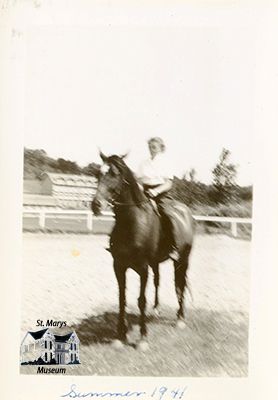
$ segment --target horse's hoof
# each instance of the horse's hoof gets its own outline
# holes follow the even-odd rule
[[[112,345],[113,348],[117,350],[123,349],[124,347],[124,346],[123,342],[117,339],[115,340],[113,340]]]
[[[142,340],[138,343],[137,348],[137,349],[143,352],[144,352],[148,351],[149,347],[149,344],[144,340]]]
[[[184,321],[180,320],[178,320],[176,326],[179,330],[184,330],[186,327],[186,325]]]

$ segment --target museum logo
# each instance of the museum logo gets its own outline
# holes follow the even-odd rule
[[[50,328],[44,329],[32,332],[28,331],[22,341],[20,351],[20,359],[21,365],[61,365],[80,364],[79,346],[80,342],[75,331],[70,332],[64,335],[58,335],[51,332]],[[44,373],[47,372],[48,374],[50,369],[40,369],[40,372]]]

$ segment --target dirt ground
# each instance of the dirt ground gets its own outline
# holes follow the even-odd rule
[[[160,293],[161,313],[159,318],[152,315],[154,291],[151,272],[147,287],[148,313],[149,350],[145,353],[140,352],[135,345],[139,338],[137,298],[139,291],[139,278],[133,270],[128,271],[127,290],[127,317],[130,327],[130,345],[118,351],[111,345],[116,333],[118,302],[118,290],[112,266],[112,259],[110,254],[104,250],[108,240],[106,235],[58,234],[40,234],[24,233],[23,239],[22,306],[22,338],[27,330],[37,330],[36,321],[49,319],[67,321],[67,329],[62,333],[75,329],[81,342],[80,349],[81,365],[67,366],[67,374],[90,375],[163,376],[246,376],[248,372],[248,321],[249,305],[250,241],[237,239],[222,235],[197,235],[191,257],[190,267],[188,275],[193,297],[186,295],[186,328],[180,331],[175,327],[177,304],[173,279],[173,267],[169,261],[160,265],[161,279]],[[35,367],[21,366],[21,373],[35,373]]]

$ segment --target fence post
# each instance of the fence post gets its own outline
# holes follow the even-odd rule
[[[93,229],[93,223],[92,212],[88,212],[87,217],[87,229],[90,231],[94,230]]]
[[[45,213],[44,211],[40,211],[39,216],[39,225],[41,229],[44,229],[45,227]]]
[[[237,222],[233,221],[232,223],[231,221],[231,229],[232,235],[233,237],[237,237]]]

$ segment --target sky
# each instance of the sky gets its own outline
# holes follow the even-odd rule
[[[223,146],[231,151],[231,161],[238,166],[238,183],[242,185],[253,184],[252,167],[252,149],[253,145],[255,44],[252,29],[231,24],[195,26],[188,24],[121,24],[117,23],[80,26],[38,26],[29,30],[26,42],[25,85],[25,124],[24,141],[25,147],[43,149],[51,156],[69,159],[83,166],[91,162],[99,162],[98,149],[108,154],[120,154],[128,152],[127,162],[135,171],[140,162],[148,156],[147,141],[150,137],[161,136],[165,141],[170,162],[177,176],[181,176],[192,168],[196,168],[198,180],[208,183],[213,179],[211,172],[217,162]]]

